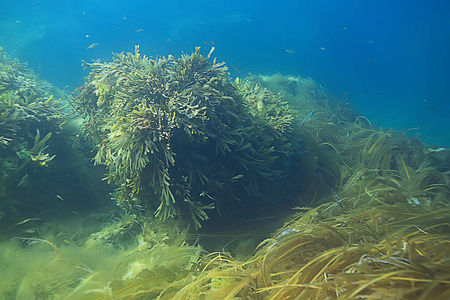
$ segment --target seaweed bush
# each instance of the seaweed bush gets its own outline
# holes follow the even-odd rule
[[[428,149],[416,138],[410,137],[406,133],[374,128],[368,120],[362,116],[351,118],[355,114],[323,102],[315,103],[314,97],[306,97],[300,92],[302,100],[294,96],[289,99],[290,103],[306,103],[320,113],[308,117],[308,122],[297,128],[308,145],[312,147],[323,167],[337,169],[330,174],[339,174],[339,178],[335,178],[336,185],[330,189],[322,182],[312,180],[309,188],[315,191],[304,194],[315,208],[298,207],[299,212],[293,215],[286,224],[258,246],[252,258],[245,261],[238,261],[228,253],[219,252],[203,257],[199,263],[202,273],[193,281],[185,280],[183,287],[171,299],[355,299],[359,298],[376,299],[447,299],[450,295],[449,258],[450,252],[449,233],[450,211],[450,152],[446,149]],[[316,171],[309,174],[314,177],[327,175],[316,162]],[[318,190],[325,188],[328,193],[319,197]],[[293,82],[287,79],[281,80],[276,76],[277,82]]]
[[[34,299],[397,299],[448,299],[450,295],[449,257],[450,253],[450,150],[426,148],[420,141],[404,132],[377,129],[364,117],[328,99],[323,89],[310,79],[277,75],[229,81],[225,66],[200,55],[198,49],[190,56],[147,59],[136,50],[134,54],[117,54],[110,63],[94,62],[86,65],[92,69],[85,85],[79,89],[75,104],[77,110],[85,116],[83,132],[98,148],[95,161],[110,168],[108,179],[118,185],[114,196],[122,206],[131,210],[154,208],[159,217],[125,214],[119,218],[112,212],[82,216],[61,223],[45,222],[29,235],[0,244],[0,298]],[[228,241],[218,252],[206,253],[197,242],[190,246],[187,242],[203,234],[190,231],[184,220],[166,219],[180,214],[200,226],[199,222],[207,216],[204,210],[215,205],[219,211],[237,200],[262,204],[272,198],[278,204],[281,193],[294,195],[296,210],[283,226],[270,235],[265,235],[250,257],[230,252],[232,242],[245,247],[251,235],[238,221],[235,225],[242,231],[235,236],[221,236]],[[47,147],[55,137],[39,126],[43,119],[31,113],[37,126],[23,132],[15,125],[1,134],[2,180],[20,190],[28,181],[23,172],[31,167],[48,170],[56,159]],[[2,106],[2,117],[28,109],[15,90],[8,93],[15,103]],[[48,109],[53,99],[45,95],[41,105]],[[8,123],[3,119],[4,124],[22,124],[22,117]],[[31,226],[27,218],[19,226]],[[26,159],[17,159],[23,151]]]
[[[10,60],[0,47],[0,171],[0,215],[9,212],[17,212],[16,207],[21,204],[15,195],[15,190],[26,185],[30,176],[46,167],[55,156],[47,152],[48,142],[52,135],[60,131],[63,112],[57,105],[57,101],[46,87],[38,83],[35,76],[30,72],[17,60]]]
[[[160,218],[165,219],[180,215],[192,220],[197,228],[208,216],[205,210],[215,208],[220,212],[231,202],[251,199],[261,194],[262,183],[282,177],[282,172],[274,163],[284,157],[289,157],[300,147],[292,144],[287,136],[291,130],[292,117],[287,103],[279,101],[279,97],[257,86],[239,82],[233,85],[229,78],[224,63],[209,62],[213,50],[205,57],[200,54],[200,47],[192,54],[176,58],[172,56],[153,60],[141,55],[137,46],[135,52],[115,54],[112,62],[102,62],[84,63],[91,71],[84,86],[80,87],[75,101],[76,109],[85,117],[84,134],[99,146],[94,162],[106,165],[109,170],[108,181],[118,185],[114,196],[122,207],[132,210],[153,209]]]
[[[78,152],[74,149],[73,144],[76,130],[67,123],[69,119],[66,106],[68,96],[44,81],[38,80],[37,76],[22,63],[15,59],[10,59],[0,47],[0,219],[8,226],[16,219],[23,216],[35,216],[45,208],[51,207],[55,208],[65,200],[64,205],[68,206],[75,194],[86,196],[87,201],[90,197],[82,192],[88,190],[88,184],[81,187],[81,178],[91,178],[84,169],[87,160]],[[77,198],[75,202],[83,203],[83,199]],[[96,194],[91,189],[87,194]]]

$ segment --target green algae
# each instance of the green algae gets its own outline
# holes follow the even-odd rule
[[[8,230],[17,222],[32,218],[41,218],[48,210],[65,207],[78,210],[80,206],[87,205],[90,199],[100,196],[96,192],[107,191],[97,183],[95,189],[89,189],[90,179],[99,180],[98,172],[88,167],[89,158],[80,153],[74,146],[75,137],[78,131],[71,121],[72,117],[68,105],[68,100],[70,96],[53,87],[47,82],[39,80],[37,76],[22,63],[15,59],[10,59],[0,48],[0,222],[2,229]],[[83,194],[83,198],[75,198],[77,191]]]
[[[264,192],[261,188],[267,181],[282,177],[282,172],[275,165],[280,158],[289,158],[296,149],[288,140],[288,133],[291,129],[292,117],[287,103],[279,101],[279,97],[261,88],[237,81],[233,86],[224,63],[208,62],[212,51],[205,57],[200,54],[200,47],[192,54],[176,58],[172,56],[153,60],[141,55],[137,47],[135,53],[121,53],[114,56],[112,62],[84,63],[91,71],[84,86],[80,87],[75,101],[76,109],[86,118],[83,131],[98,148],[94,162],[107,166],[109,171],[108,180],[118,186],[114,197],[121,206],[133,210],[155,211],[156,215],[164,220],[180,215],[191,221],[198,229],[208,217],[207,211],[215,208],[220,211],[231,202],[245,201]]]
[[[247,131],[266,137],[265,150],[272,144],[277,144],[275,152],[289,160],[277,159],[267,165],[272,174],[283,172],[285,176],[277,180],[265,181],[264,197],[256,197],[260,202],[271,198],[280,205],[284,193],[294,194],[296,200],[290,202],[296,211],[285,214],[286,223],[270,235],[263,231],[248,232],[247,220],[234,220],[234,236],[222,236],[225,242],[207,252],[201,246],[209,236],[188,225],[190,217],[162,220],[143,213],[127,214],[108,207],[99,212],[82,212],[63,221],[40,218],[18,219],[14,226],[13,239],[0,244],[0,299],[336,299],[368,298],[373,299],[445,299],[449,297],[450,213],[450,153],[445,148],[437,151],[422,144],[419,139],[402,132],[376,129],[369,121],[338,101],[330,100],[323,88],[311,79],[277,75],[271,76],[253,76],[244,80],[238,79],[228,87],[241,101],[242,109],[252,121],[265,126]],[[116,124],[108,124],[106,120],[111,112],[108,105],[114,101],[113,85],[104,86],[100,78],[96,85],[98,93],[89,84],[82,93],[91,93],[86,106],[95,118],[88,120],[97,126],[85,125],[83,130],[93,141],[106,139]],[[40,128],[33,131],[24,151],[53,155],[48,145],[55,137]],[[112,195],[116,200],[128,202],[130,206],[143,203],[141,197],[154,195],[143,190],[124,199],[124,193],[130,195],[130,185]],[[227,183],[247,185],[248,172],[244,169],[226,173]],[[182,59],[180,65],[187,67],[193,59],[206,64],[205,60],[195,53]],[[246,142],[226,144],[239,154],[250,148]],[[130,112],[140,118],[145,115],[153,122],[145,108],[130,107]],[[127,135],[127,123],[121,120],[115,128],[124,127],[117,132]],[[163,125],[173,116],[158,110]],[[135,54],[129,54],[134,67],[143,66]],[[229,150],[219,145],[216,152],[226,156]],[[31,177],[17,187],[36,184]],[[200,182],[202,177],[193,171],[188,174]],[[200,129],[203,121],[193,118],[192,122]],[[255,222],[267,223],[268,218],[254,218]],[[188,76],[182,67],[177,71],[181,77]],[[233,222],[231,218],[215,218],[224,222]],[[210,231],[209,235],[222,235],[219,231]],[[252,171],[258,174],[261,164]],[[262,240],[258,247],[254,245],[257,239]],[[204,110],[198,105],[200,117]],[[14,182],[21,183],[18,174]]]

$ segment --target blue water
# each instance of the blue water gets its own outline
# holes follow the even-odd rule
[[[351,0],[316,0],[312,1],[288,0],[269,1],[265,0],[204,0],[198,1],[90,0],[63,1],[59,0],[0,0],[0,45],[14,57],[27,62],[41,77],[59,87],[71,91],[82,84],[85,73],[81,66],[81,60],[89,61],[95,59],[110,60],[112,52],[133,51],[134,45],[139,44],[143,53],[149,56],[189,53],[197,46],[202,46],[205,55],[213,45],[216,49],[215,56],[228,63],[232,76],[244,77],[249,73],[297,75],[313,78],[337,98],[347,95],[355,108],[379,126],[403,130],[419,127],[417,131],[426,143],[450,147],[450,135],[450,1],[446,0],[381,0],[373,1]],[[96,42],[98,47],[85,49]]]

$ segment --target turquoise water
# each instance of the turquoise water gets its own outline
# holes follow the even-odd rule
[[[143,53],[153,57],[171,54],[176,56],[193,51],[195,46],[202,46],[205,55],[213,45],[216,49],[215,55],[228,64],[232,76],[246,77],[248,73],[295,75],[313,78],[337,98],[345,97],[362,113],[378,126],[403,130],[419,127],[416,131],[426,143],[450,146],[450,85],[448,52],[450,43],[450,4],[447,0],[424,1],[360,1],[354,0],[332,1],[263,1],[259,0],[221,1],[145,1],[141,0],[123,1],[85,1],[19,0],[0,2],[0,45],[12,56],[24,61],[43,78],[60,88],[71,92],[81,85],[86,74],[81,67],[81,60],[103,59],[108,62],[112,52],[132,51],[137,43]]]

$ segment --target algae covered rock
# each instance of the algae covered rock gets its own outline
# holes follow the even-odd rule
[[[89,137],[99,146],[94,162],[106,165],[109,170],[108,180],[119,185],[114,195],[120,205],[133,210],[142,208],[156,211],[156,215],[164,219],[180,215],[194,221],[196,227],[200,227],[200,221],[209,218],[205,211],[214,208],[218,210],[235,201],[248,201],[261,193],[262,183],[281,177],[283,172],[274,164],[282,157],[289,157],[296,150],[287,137],[291,131],[292,119],[289,106],[273,94],[255,85],[238,81],[234,84],[230,81],[225,63],[209,62],[212,51],[205,57],[200,54],[200,47],[192,54],[176,58],[172,56],[153,59],[142,56],[137,46],[134,53],[122,53],[114,55],[112,62],[102,62],[84,63],[91,71],[84,86],[79,88],[75,103],[78,111],[85,117],[84,135]]]

